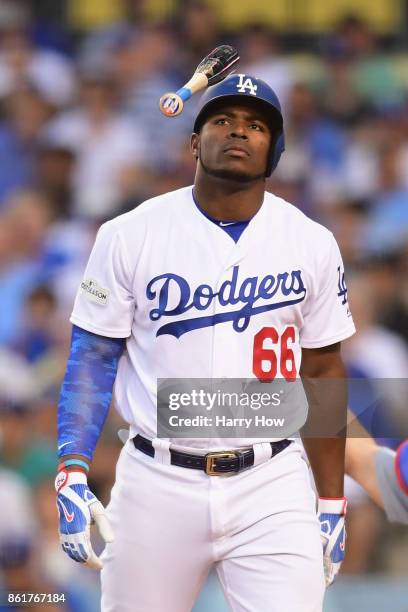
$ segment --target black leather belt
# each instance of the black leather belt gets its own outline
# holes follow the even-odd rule
[[[171,464],[176,466],[202,470],[209,475],[219,475],[231,473],[237,473],[254,465],[254,452],[252,448],[248,450],[244,450],[211,452],[203,456],[184,453],[170,449]],[[134,447],[153,458],[155,454],[155,450],[151,441],[140,435],[136,435],[133,439]],[[282,451],[290,445],[291,440],[284,439],[280,441],[270,443],[273,457]]]

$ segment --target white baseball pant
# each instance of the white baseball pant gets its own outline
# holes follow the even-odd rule
[[[115,535],[115,541],[107,545],[102,556],[104,567],[101,573],[102,591],[102,612],[190,612],[211,568],[215,566],[229,607],[234,612],[321,612],[325,590],[320,532],[315,507],[315,496],[312,490],[307,466],[302,456],[302,447],[295,442],[273,458],[265,459],[269,455],[268,444],[255,445],[258,465],[233,476],[210,476],[200,471],[170,465],[168,448],[157,449],[154,459],[136,450],[130,439],[122,449],[116,469],[116,480],[107,510]]]

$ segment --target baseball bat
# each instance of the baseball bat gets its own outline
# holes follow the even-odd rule
[[[195,93],[221,81],[231,72],[234,65],[239,61],[240,57],[236,49],[229,45],[221,45],[209,53],[199,64],[190,80],[181,88],[176,92],[170,92],[166,93],[160,98],[159,105],[161,112],[168,117],[174,117],[178,115],[182,112],[185,102]]]

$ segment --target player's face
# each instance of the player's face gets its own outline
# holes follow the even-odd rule
[[[266,170],[272,135],[264,114],[252,104],[243,105],[226,105],[219,108],[207,118],[199,134],[193,134],[192,141],[192,149],[204,171],[211,175],[240,182],[250,182],[264,177]]]

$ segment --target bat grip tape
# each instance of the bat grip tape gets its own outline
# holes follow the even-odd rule
[[[190,97],[191,99],[192,94],[191,90],[185,87],[181,87],[176,93],[180,96],[183,101],[187,101]]]

